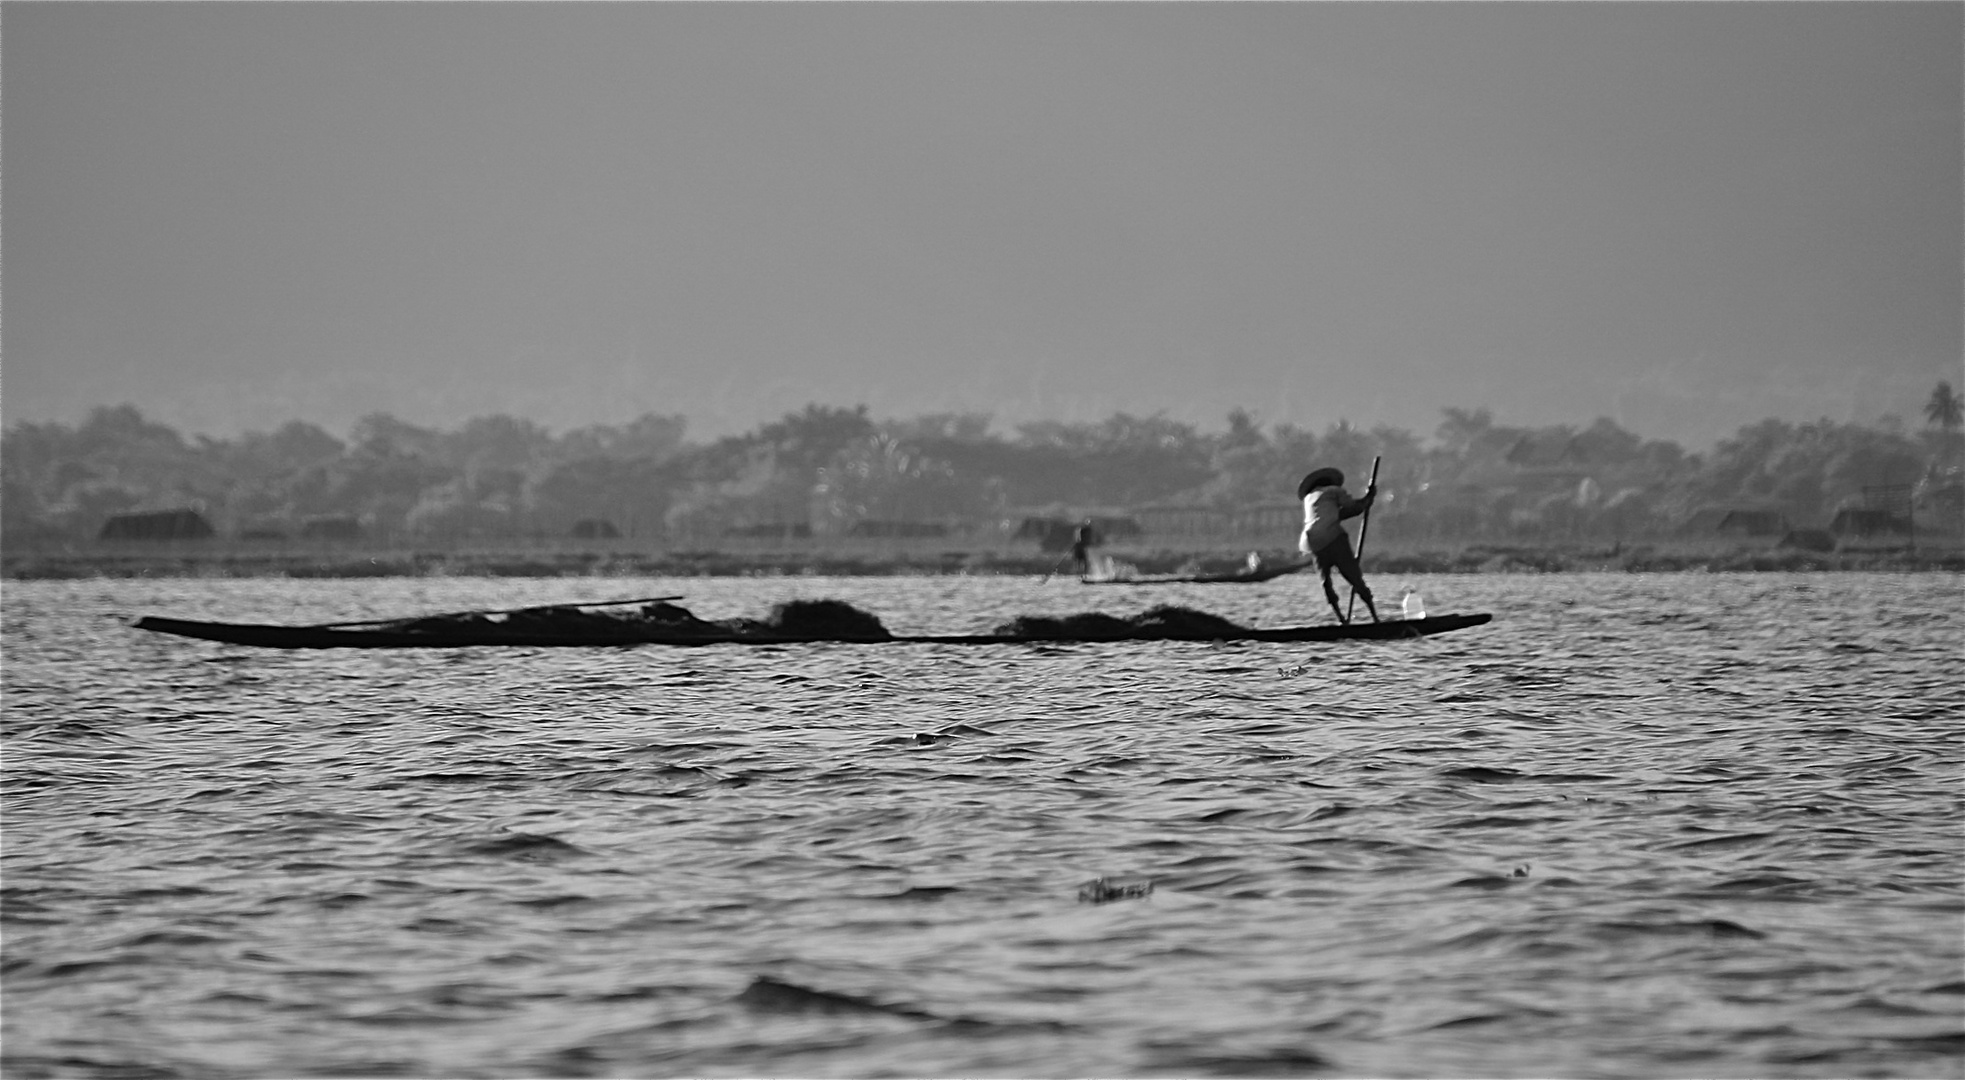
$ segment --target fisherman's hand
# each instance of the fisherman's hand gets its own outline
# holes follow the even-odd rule
[[[1377,492],[1376,483],[1368,485],[1363,497],[1363,501],[1369,502],[1373,500]]]

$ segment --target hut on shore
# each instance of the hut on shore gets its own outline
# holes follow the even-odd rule
[[[1713,534],[1743,536],[1783,536],[1793,528],[1785,514],[1778,509],[1749,507],[1721,507],[1706,507],[1694,513],[1683,525],[1682,531],[1690,535]]]
[[[98,535],[100,540],[128,540],[161,541],[210,538],[216,532],[203,516],[189,508],[163,511],[120,514],[111,516],[103,525]]]
[[[1788,532],[1781,540],[1777,546],[1826,553],[1835,551],[1837,546],[1837,538],[1827,530],[1817,529],[1796,529]]]
[[[1829,526],[1829,532],[1839,536],[1871,537],[1888,535],[1907,536],[1911,530],[1910,521],[1887,510],[1870,508],[1846,508],[1838,511]]]

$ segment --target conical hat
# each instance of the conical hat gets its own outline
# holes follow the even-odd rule
[[[1344,482],[1343,472],[1334,468],[1320,468],[1311,472],[1304,477],[1297,487],[1297,494],[1299,499],[1308,495],[1314,488],[1322,486],[1342,486]]]

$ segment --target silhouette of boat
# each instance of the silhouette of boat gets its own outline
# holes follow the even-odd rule
[[[1299,561],[1287,562],[1261,566],[1255,569],[1182,575],[1176,574],[1134,575],[1086,575],[1079,579],[1086,585],[1143,585],[1197,583],[1259,583],[1299,572],[1313,566],[1314,560],[1304,559]]]
[[[898,635],[888,632],[876,616],[836,600],[793,601],[778,605],[763,619],[704,620],[663,599],[626,613],[596,610],[639,601],[457,613],[368,622],[295,626],[201,621],[149,616],[132,623],[135,629],[231,644],[279,649],[392,648],[780,645],[825,643],[974,645],[1143,641],[1232,641],[1309,642],[1410,639],[1479,626],[1491,621],[1491,614],[1447,614],[1423,619],[1267,628],[1246,627],[1205,612],[1165,604],[1129,618],[1091,612],[1061,617],[1021,616],[983,633],[959,635]]]

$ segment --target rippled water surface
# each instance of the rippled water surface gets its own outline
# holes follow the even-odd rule
[[[782,598],[836,596],[875,611],[897,632],[979,632],[1003,617],[1181,603],[1262,625],[1321,620],[1315,583],[1095,588],[1035,578],[8,582],[4,587],[4,1067],[8,1077],[511,1076],[1965,1076],[1965,840],[1961,839],[1965,601],[1957,575],[1685,575],[1446,576],[1419,580],[1433,611],[1493,611],[1492,625],[1418,642],[1335,645],[842,646],[277,652],[141,634],[117,619],[142,614],[294,623],[676,592],[701,617],[757,614]],[[1150,895],[1081,903],[1080,887],[1099,877]]]

